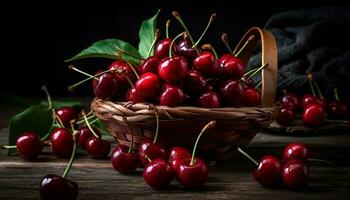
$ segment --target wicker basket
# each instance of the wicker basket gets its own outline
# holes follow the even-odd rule
[[[155,135],[156,123],[156,113],[158,114],[160,127],[158,143],[163,145],[168,148],[179,145],[191,148],[203,126],[212,120],[216,120],[217,124],[214,129],[208,130],[200,142],[199,151],[201,155],[208,160],[218,160],[229,159],[234,151],[236,146],[242,146],[246,145],[251,141],[258,131],[267,126],[272,122],[274,111],[273,107],[277,80],[277,54],[276,43],[273,35],[268,31],[255,27],[253,27],[245,34],[235,49],[240,49],[247,39],[254,35],[253,41],[249,42],[241,58],[246,64],[260,38],[262,49],[262,63],[268,63],[268,67],[265,67],[262,71],[262,107],[246,107],[236,108],[230,107],[210,109],[204,108],[184,106],[185,107],[173,107],[159,106],[141,103],[133,104],[129,102],[113,102],[105,100],[94,99],[91,104],[94,114],[105,122],[111,134],[117,141],[120,144],[130,145],[133,137],[134,148],[137,148],[140,142],[144,139],[148,138],[152,139]]]

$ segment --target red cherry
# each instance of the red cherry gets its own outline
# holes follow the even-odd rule
[[[150,98],[154,97],[159,93],[160,89],[160,80],[158,76],[152,73],[148,72],[139,77],[139,78],[135,84],[135,88],[137,92],[140,92],[140,95],[144,97],[145,98]]]
[[[84,149],[87,142],[90,138],[94,137],[93,133],[91,131],[88,127],[84,126],[77,129],[78,133],[78,138],[77,140],[80,146]],[[93,128],[94,132],[100,137],[101,137],[101,134],[97,129]]]
[[[296,108],[295,104],[289,101],[287,102],[281,102],[281,108],[284,108],[295,111],[296,109]]]
[[[192,93],[197,93],[195,94],[202,92],[206,89],[206,82],[204,76],[199,73],[199,72],[195,70],[192,70],[188,71],[183,81],[185,88],[184,88],[187,92]]]
[[[283,162],[286,163],[291,160],[299,160],[307,162],[307,161],[309,157],[309,151],[304,144],[300,143],[290,143],[284,148],[282,156]]]
[[[140,92],[137,92],[135,88],[130,88],[127,93],[127,99],[128,101],[132,101],[134,103],[147,102],[147,98],[143,97]]]
[[[244,82],[245,87],[248,88],[254,88],[254,83],[253,79],[248,77],[249,76],[244,76],[240,79],[243,84]]]
[[[45,200],[74,200],[78,198],[79,190],[78,184],[74,182],[60,176],[58,176],[53,174],[49,174],[45,176],[44,176],[40,183],[39,192],[40,190],[40,199]]]
[[[162,105],[172,107],[182,105],[185,100],[185,95],[182,89],[178,86],[177,86],[170,84],[165,84],[163,88],[164,88],[160,95],[159,101],[160,105]]]
[[[70,124],[71,120],[77,119],[79,114],[77,110],[71,107],[63,107],[61,108],[56,110],[56,114],[59,118],[65,127],[69,128],[71,127]]]
[[[245,71],[245,66],[241,59],[238,58],[233,56],[232,57],[228,57],[228,55],[225,60],[221,63],[222,65],[223,75],[230,78],[239,79],[242,77]]]
[[[258,91],[254,88],[248,88],[247,90],[246,88],[245,101],[245,105],[253,107],[260,106],[261,104],[261,97],[259,91]]]
[[[112,73],[116,79],[121,83],[119,84],[125,85],[129,85],[129,83],[126,77],[127,76],[132,81],[136,80],[136,76],[132,69],[129,65],[129,64],[124,61],[120,60],[115,60],[108,68],[108,70],[118,70],[118,69],[122,71],[122,73],[114,72],[112,72]]]
[[[157,144],[153,143],[151,140],[147,140],[147,139],[142,141],[139,147],[138,154],[140,162],[145,165],[150,162],[148,161],[147,157],[152,160],[157,159],[162,159],[167,160],[168,158],[168,152],[162,147]]]
[[[183,56],[189,60],[190,61],[194,60],[198,55],[198,54],[195,48],[192,48],[193,45],[189,38],[190,37],[185,36],[178,44],[176,50],[176,54],[182,56]]]
[[[201,52],[199,56],[194,59],[193,64],[193,68],[197,70],[202,74],[207,77],[219,76],[221,74],[221,70],[222,70],[221,66],[217,59],[215,57],[213,53],[209,52]]]
[[[158,69],[158,66],[160,62],[159,58],[154,56],[150,56],[152,57],[149,57],[145,60],[143,62],[138,69],[140,70],[138,71],[142,74],[149,72],[156,74]]]
[[[282,171],[282,177],[284,185],[288,188],[294,190],[301,190],[306,188],[308,184],[309,180],[309,169],[307,163],[304,162],[300,160],[291,160],[285,164]]]
[[[164,38],[166,39],[163,39],[156,44],[154,53],[155,57],[156,57],[160,60],[162,60],[164,58],[168,57],[169,53],[169,49],[172,41],[172,39],[168,38]],[[176,52],[176,44],[175,42],[172,48],[173,51]]]
[[[293,110],[289,108],[285,108],[281,107],[283,108],[277,113],[276,118],[277,123],[279,123],[281,125],[287,125],[291,124],[294,120],[296,115],[294,110]]]
[[[113,168],[122,174],[132,174],[136,169],[139,163],[139,161],[138,156],[136,152],[128,152],[129,149],[130,148],[125,145],[118,145],[113,151],[111,158]]]
[[[40,138],[38,134],[34,132],[29,131],[21,134],[16,141],[16,144],[17,150],[20,156],[23,160],[30,161],[35,160],[41,153],[43,149],[43,147],[40,141]]]
[[[116,94],[120,87],[120,85],[118,81],[112,74],[108,73],[107,73],[100,76],[97,81],[95,80],[94,79],[93,86],[94,84],[93,91],[94,93],[97,98],[102,99],[108,99],[112,97]]]
[[[222,55],[219,59],[219,61],[222,65],[226,63],[226,61],[227,61],[231,58],[235,56],[231,54],[226,54]]]
[[[303,120],[304,122],[307,126],[316,127],[321,125],[324,119],[325,115],[325,113],[323,107],[318,104],[312,104],[307,107],[306,108],[303,113]]]
[[[166,160],[160,159],[154,159],[156,160],[152,160],[152,162],[148,163],[144,169],[143,174],[144,181],[155,190],[160,190],[165,188],[169,185],[173,178],[173,173],[169,164]]]
[[[207,91],[200,95],[198,99],[198,104],[200,107],[209,108],[216,108],[220,107],[220,100],[219,96],[216,92],[212,91]]]
[[[91,137],[87,142],[85,146],[86,150],[92,159],[93,158],[100,159],[106,159],[110,151],[111,146],[109,141],[94,137]]]
[[[169,162],[172,169],[175,173],[177,173],[179,168],[179,166],[182,160],[186,158],[190,158],[191,156],[191,154],[186,148],[177,146],[170,149],[169,158]]]
[[[246,91],[242,84],[238,81],[234,80],[228,80],[221,88],[221,94],[224,100],[228,105],[238,107],[243,105],[245,99]]]
[[[206,164],[203,160],[199,158],[195,158],[195,163],[192,165],[190,165],[191,160],[191,156],[182,160],[179,165],[177,173],[177,177],[180,183],[186,188],[191,189],[195,189],[199,188],[203,186],[207,180],[208,174],[208,168]]]
[[[327,110],[328,114],[332,117],[339,118],[343,118],[349,115],[349,111],[347,105],[340,101],[329,101],[327,105]]]
[[[297,95],[292,93],[288,93],[284,95],[281,99],[281,104],[286,103],[284,104],[291,103],[294,105],[294,109],[298,108],[300,103],[299,104],[299,99]]]
[[[309,105],[314,104],[318,104],[324,108],[325,104],[324,106],[324,101],[323,101],[317,97],[309,94],[307,94],[303,96],[301,100],[301,105],[304,109],[308,107]]]
[[[71,156],[73,148],[73,143],[74,145],[72,133],[66,128],[55,128],[50,134],[51,147],[53,152],[57,157],[62,158],[68,158]]]
[[[279,186],[281,183],[281,178],[282,166],[280,160],[275,157],[271,155],[267,155],[267,156],[262,157],[258,166],[254,172],[253,171],[253,176],[255,180],[263,186],[266,187],[270,188]]]
[[[190,67],[189,63],[188,62],[184,57],[179,56],[175,56],[171,58],[167,58],[161,61],[160,65],[158,67],[158,73],[160,77],[161,78],[166,81],[176,82],[177,81],[181,81],[186,75]]]

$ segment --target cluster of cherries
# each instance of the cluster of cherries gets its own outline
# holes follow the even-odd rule
[[[276,117],[276,121],[281,125],[286,126],[290,125],[295,120],[297,111],[301,110],[302,114],[302,119],[305,125],[312,127],[318,127],[322,125],[324,121],[343,123],[343,122],[347,123],[349,122],[338,120],[341,119],[345,119],[349,117],[349,110],[346,104],[340,100],[338,94],[337,89],[334,89],[334,99],[327,101],[323,96],[316,82],[312,80],[312,75],[308,74],[309,82],[312,94],[306,94],[301,97],[293,93],[287,92],[282,97],[280,101],[281,109],[278,113]],[[318,95],[315,94],[315,87]],[[333,118],[334,119],[329,119],[325,117]]]
[[[93,79],[93,91],[96,97],[100,99],[107,99],[121,101],[130,101],[134,103],[145,102],[172,107],[176,106],[187,105],[209,108],[214,108],[226,106],[236,107],[247,106],[259,106],[261,101],[259,91],[255,88],[251,77],[260,71],[262,67],[246,72],[246,66],[239,57],[242,53],[245,47],[255,37],[251,37],[242,48],[234,54],[228,44],[228,39],[225,33],[223,36],[223,40],[231,53],[225,54],[219,58],[216,52],[210,44],[203,45],[201,49],[197,47],[214,18],[215,14],[212,15],[208,24],[202,35],[197,42],[194,41],[186,26],[177,12],[173,12],[173,14],[183,26],[186,31],[171,39],[168,35],[169,20],[167,23],[167,37],[157,42],[159,36],[159,32],[156,33],[153,45],[150,49],[148,58],[140,58],[140,66],[133,66],[126,60],[122,56],[111,64],[106,71],[99,71],[93,76],[81,71],[72,66],[69,67],[74,70],[89,76],[86,80]],[[123,55],[134,56],[128,52],[120,50],[119,54]],[[82,82],[80,82],[68,88],[71,90]],[[154,56],[150,55],[154,50]],[[181,41],[176,41],[181,37]]]

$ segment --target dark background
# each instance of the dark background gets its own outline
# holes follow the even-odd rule
[[[44,96],[39,86],[46,83],[54,96],[86,96],[93,95],[89,84],[78,88],[74,94],[67,91],[67,86],[79,81],[85,77],[67,69],[68,64],[63,61],[71,57],[97,40],[108,38],[118,38],[129,42],[137,47],[138,43],[138,31],[142,20],[153,16],[158,8],[162,9],[159,19],[158,24],[164,34],[165,21],[169,18],[173,19],[170,32],[173,36],[182,30],[179,24],[171,15],[171,11],[178,10],[190,29],[194,37],[198,38],[206,25],[211,13],[217,12],[216,23],[212,26],[205,39],[213,44],[220,53],[224,53],[225,49],[220,39],[222,33],[227,32],[231,40],[232,47],[250,26],[263,26],[268,19],[275,13],[291,10],[305,8],[309,9],[327,6],[349,6],[339,0],[327,0],[317,4],[306,1],[261,1],[257,3],[250,1],[241,2],[237,1],[190,1],[167,1],[163,0],[155,1],[117,1],[71,2],[54,1],[35,3],[12,2],[1,6],[1,46],[2,50],[1,57],[1,94],[13,94],[26,97]],[[79,68],[92,74],[98,69],[105,69],[110,61],[103,59],[88,59],[73,63]]]

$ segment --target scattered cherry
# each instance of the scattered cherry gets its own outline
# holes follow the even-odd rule
[[[102,139],[94,137],[91,137],[87,142],[85,146],[86,149],[91,158],[102,159],[108,158],[107,157],[110,151],[111,146],[109,141]]]
[[[321,105],[317,104],[312,104],[305,108],[305,109],[303,113],[303,120],[305,124],[312,127],[316,127],[321,125],[324,119],[325,115],[324,109]]]
[[[276,120],[278,124],[279,123],[281,125],[287,125],[291,124],[294,120],[296,115],[294,110],[290,108],[286,108],[282,107],[280,111],[279,110],[276,116]]]
[[[16,141],[16,147],[19,154],[22,159],[28,161],[32,161],[36,159],[41,153],[43,149],[43,145],[41,144],[39,135],[37,133],[30,131],[29,132],[25,132],[20,135]]]
[[[73,149],[73,145],[74,145],[72,133],[66,128],[55,128],[50,134],[51,147],[53,152],[57,157],[62,158],[66,158],[70,157],[71,154]]]
[[[79,191],[79,187],[78,187],[77,183],[74,182],[60,176],[58,176],[53,174],[49,174],[45,176],[42,178],[39,189],[40,193],[40,198],[43,200],[73,200],[77,199]]]
[[[159,159],[157,158],[167,160],[168,158],[168,152],[162,147],[155,143],[154,144],[151,140],[147,140],[147,139],[142,141],[139,147],[138,154],[140,162],[145,165],[150,162],[149,161],[147,158],[152,159],[150,160]]]
[[[258,166],[253,173],[253,176],[255,180],[263,186],[266,187],[271,188],[279,186],[281,183],[281,178],[282,166],[280,160],[275,157],[271,155],[267,155],[263,157],[262,157]]]
[[[198,158],[199,157],[194,158],[194,163],[191,163],[191,159],[192,158],[188,157],[182,160],[181,160],[177,169],[177,177],[179,181],[185,188],[192,189],[197,189],[203,186],[207,180],[208,174],[208,169],[207,165],[202,159]]]
[[[308,184],[309,180],[309,170],[308,165],[306,162],[299,160],[289,160],[284,166],[282,172],[282,177],[284,185],[288,188],[294,190],[301,190],[306,188]]]
[[[169,162],[172,169],[176,174],[177,172],[178,168],[179,170],[179,165],[182,160],[186,158],[191,157],[191,153],[185,148],[183,147],[178,146],[171,148],[169,152]]]
[[[294,106],[294,109],[298,108],[300,103],[299,104],[299,99],[297,95],[293,93],[289,93],[285,92],[285,94],[281,99],[281,104],[285,104],[290,103]],[[304,103],[305,105],[305,102]]]
[[[56,114],[59,118],[63,125],[65,127],[69,128],[71,120],[77,119],[79,114],[77,110],[71,107],[63,107],[61,108],[56,110]]]
[[[84,127],[81,127],[77,129],[78,133],[77,138],[78,136],[78,142],[80,146],[84,149],[85,149],[85,146],[87,142],[90,138],[94,137],[93,133],[91,131],[87,126],[82,126]],[[95,128],[92,127],[95,133],[100,137],[101,137],[101,133]]]
[[[303,161],[307,162],[307,161],[309,157],[309,151],[304,144],[300,143],[290,143],[285,147],[283,151],[282,158],[283,162],[286,163],[291,160],[295,160],[294,159]]]
[[[113,151],[111,158],[113,168],[122,174],[132,174],[136,169],[139,163],[139,161],[138,156],[136,152],[128,152],[130,148],[125,145],[120,144],[120,145],[116,147]]]
[[[173,172],[169,164],[166,160],[162,159],[155,159],[148,163],[144,169],[143,174],[144,181],[155,190],[160,190],[165,188],[169,185],[173,178]]]

